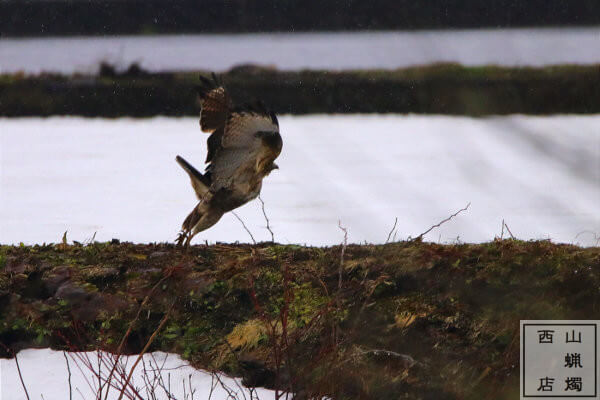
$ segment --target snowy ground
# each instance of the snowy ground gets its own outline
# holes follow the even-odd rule
[[[80,72],[95,73],[102,60],[123,68],[134,62],[151,71],[204,69],[223,71],[240,64],[253,63],[289,70],[308,69],[340,69],[395,68],[439,62],[455,62],[467,65],[521,65],[537,66],[553,64],[588,64],[600,62],[600,27],[583,28],[556,28],[452,30],[434,31],[307,33],[294,33],[174,35],[58,38],[42,38],[0,39],[0,73],[21,71],[34,73],[54,71],[64,73]]]
[[[30,399],[60,400],[69,399],[69,368],[71,372],[71,393],[73,399],[95,399],[98,392],[98,375],[102,376],[101,385],[106,382],[114,363],[108,353],[91,352],[83,353],[65,353],[48,349],[31,349],[18,352],[18,363]],[[134,371],[132,377],[133,387],[145,398],[152,399],[145,390],[155,386],[156,399],[164,400],[218,400],[228,398],[228,390],[237,393],[237,400],[251,399],[249,391],[241,386],[239,379],[232,379],[220,374],[219,377],[227,389],[207,372],[196,370],[176,355],[158,352],[145,355]],[[27,400],[26,395],[20,380],[14,359],[0,359],[0,400]],[[119,364],[124,366],[126,377],[138,356],[120,358]],[[274,398],[274,392],[263,389],[257,389],[253,396],[257,396],[262,400]],[[120,392],[113,388],[109,393],[108,399],[117,400]],[[168,396],[158,383],[158,377],[162,378],[162,384],[174,398]],[[128,393],[133,394],[133,390],[128,385]],[[137,398],[124,396],[124,399]]]
[[[596,245],[600,234],[600,115],[539,117],[517,116],[478,119],[442,116],[361,115],[335,116],[318,115],[298,117],[282,116],[280,122],[284,145],[277,169],[265,181],[262,194],[277,242],[317,245],[337,244],[343,239],[337,221],[349,229],[349,241],[383,243],[397,216],[397,240],[415,236],[471,202],[471,208],[426,236],[426,240],[481,242],[500,236],[503,218],[517,238]],[[51,118],[0,119],[1,174],[0,213],[0,243],[26,243],[59,242],[66,229],[70,240],[85,241],[96,233],[96,240],[105,241],[114,238],[137,242],[174,241],[181,223],[196,201],[187,176],[173,160],[178,153],[200,168],[205,155],[205,134],[200,132],[196,118],[92,119],[55,117]],[[213,228],[196,236],[195,241],[250,242],[250,238],[234,215],[228,214]],[[237,210],[258,242],[270,239],[258,200]]]

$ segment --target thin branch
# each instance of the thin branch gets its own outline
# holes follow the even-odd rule
[[[585,230],[580,232],[575,236],[574,240],[577,240],[578,237],[585,234],[589,234],[593,235],[593,240],[597,241],[596,242],[596,246],[598,246],[600,243],[600,235],[597,233],[593,231],[589,230]]]
[[[257,244],[251,232],[245,224],[243,220],[233,211],[232,212],[232,213],[240,222],[246,231],[250,236],[253,242],[253,244]]]
[[[506,228],[511,237],[511,239],[515,240],[515,238],[508,226],[504,221],[503,219],[504,226],[506,227]]]
[[[259,194],[258,198],[261,203],[262,212],[266,221],[266,229],[270,232],[271,238],[271,242],[275,242],[274,238],[274,234],[270,226],[270,221],[266,213],[265,208],[265,204],[260,195]]]
[[[225,338],[224,343],[228,348],[230,352],[236,360],[236,364],[241,365],[240,360],[231,345],[227,339],[226,340]],[[234,378],[234,381],[240,390],[244,398],[244,400],[246,400],[245,392],[244,387],[242,387]]]
[[[399,353],[393,351],[382,349],[369,349],[367,350],[361,351],[356,354],[361,355],[367,355],[371,354],[377,356],[384,356],[396,358],[400,359],[405,365],[409,368],[418,363],[414,359],[414,358],[408,355]],[[349,358],[341,362],[343,363],[346,362],[351,361]]]
[[[98,231],[95,231],[92,237],[87,241],[87,245],[90,245],[94,243],[97,232]]]
[[[68,358],[65,351],[63,351],[63,355],[65,359],[67,365],[68,375],[69,393],[69,400],[72,400],[72,393],[71,374],[72,376],[69,363]]]
[[[214,371],[215,372],[211,372],[212,377],[214,377],[221,387],[227,394],[227,399],[233,399],[233,400],[237,399],[236,394],[237,396],[237,392],[233,389],[227,385],[223,381],[220,376],[218,372]]]
[[[158,327],[153,333],[140,353],[132,366],[131,370],[124,383],[118,400],[122,400],[125,391],[130,381],[136,367],[160,331],[167,321],[175,303],[173,303],[165,315],[162,319]]]
[[[415,363],[415,361],[411,356],[404,354],[398,353],[393,351],[382,349],[372,349],[370,350],[366,350],[359,353],[360,354],[367,354],[382,355],[399,358],[412,363]]]
[[[102,352],[97,352],[97,356],[98,374],[97,376],[98,380],[98,391],[97,400],[101,400],[102,396],[102,392],[103,388],[102,383],[102,374],[101,370],[102,362]]]
[[[211,385],[208,397],[208,400],[212,400],[212,397],[214,390],[216,386],[214,373],[211,373]]]
[[[80,372],[83,377],[85,382],[89,388],[92,393],[96,391],[94,387],[91,383],[88,378],[88,374],[85,373],[83,369],[81,363],[87,369],[93,373],[91,374],[95,374],[93,367],[89,362],[89,359],[86,359],[85,356],[78,352],[74,353],[76,354],[70,353],[69,355],[73,360],[76,366]],[[80,393],[81,397],[83,397],[79,388],[76,386],[76,390]],[[79,363],[75,358],[76,356],[79,360]]]
[[[340,258],[340,263],[338,273],[338,290],[341,290],[342,282],[342,274],[344,261],[344,257],[347,246],[348,232],[347,228],[346,228],[341,225],[341,221],[338,221],[338,228],[344,232],[344,236],[341,253]]]
[[[154,292],[159,286],[163,282],[170,277],[170,273],[161,278],[151,289],[149,293],[146,296],[138,309],[137,313],[133,320],[130,323],[128,329],[122,339],[117,349],[117,356],[115,361],[106,381],[107,391],[103,400],[107,400],[111,385],[111,381],[116,368],[117,368],[119,359],[122,354],[122,349],[126,341],[131,333],[133,329],[134,325],[138,320],[142,310],[147,303]]]
[[[460,214],[460,213],[465,211],[469,208],[471,203],[469,202],[465,207],[459,210],[447,218],[432,226],[427,230],[419,235],[415,238],[412,240],[415,241],[423,238],[423,236],[430,232],[434,229],[439,227],[443,224],[449,221],[453,218]]]
[[[157,380],[157,384],[163,391],[169,400],[176,400],[172,394],[170,390],[170,372],[168,375],[168,387],[165,383],[163,377],[163,371],[165,370],[164,366],[166,362],[168,356],[164,358],[162,365],[159,367],[157,362],[153,354],[150,355],[155,364],[157,371],[158,369]]]
[[[25,392],[27,399],[30,400],[30,398],[25,384],[23,379],[18,360],[17,354],[13,352],[18,372],[19,378],[21,382],[23,388]]]
[[[389,233],[385,242],[387,244],[390,240],[390,238],[394,232],[394,239],[396,235],[395,235],[394,231],[396,227],[398,220],[398,219],[396,216],[394,224],[392,228]]]

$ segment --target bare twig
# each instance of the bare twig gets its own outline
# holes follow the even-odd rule
[[[396,235],[394,232],[395,231],[398,220],[397,216],[396,218],[392,228],[389,233],[385,242],[387,244],[389,242],[392,235],[393,233],[394,235],[394,240]]]
[[[155,394],[157,386],[161,388],[169,400],[177,400],[170,391],[170,373],[168,374],[169,380],[169,388],[165,383],[163,377],[164,366],[167,360],[167,357],[165,357],[161,365],[159,367],[158,363],[153,354],[151,354],[150,366],[152,366],[152,361],[154,361],[154,367],[152,367],[152,371],[154,375],[153,379],[152,392],[156,398],[156,394]],[[144,362],[143,358],[141,362]]]
[[[211,385],[208,397],[208,400],[212,400],[212,396],[215,388],[216,388],[215,377],[214,373],[211,373]]]
[[[99,392],[97,397],[98,399],[99,400],[101,399],[103,385],[102,387],[102,374],[101,370],[102,364],[102,352],[98,352],[97,355],[98,375],[97,373],[98,385],[98,392]]]
[[[589,234],[593,235],[593,240],[597,241],[596,242],[595,244],[597,247],[600,243],[600,234],[590,230],[585,230],[580,232],[575,236],[574,240],[575,240],[580,236],[585,234]]]
[[[170,372],[168,375],[168,388],[163,379],[163,374],[164,366],[167,360],[166,356],[162,364],[159,368],[158,363],[155,358],[153,354],[151,354],[151,356],[154,361],[155,365],[159,372],[157,381],[159,386],[162,388],[165,394],[171,400],[175,400],[175,398],[172,394],[170,390]]]
[[[399,358],[414,363],[415,361],[412,357],[405,354],[398,353],[393,351],[382,349],[369,349],[371,350],[366,350],[359,353],[362,354],[367,354],[382,355]]]
[[[502,227],[500,239],[503,240],[504,230],[505,223],[503,218],[502,220]]]
[[[246,231],[250,236],[253,242],[253,244],[255,244],[257,243],[254,238],[251,232],[246,225],[242,219],[233,211],[232,212],[232,213],[240,222]]]
[[[259,194],[258,198],[261,203],[262,212],[266,221],[266,229],[270,232],[271,238],[271,242],[275,242],[274,238],[274,234],[270,226],[270,221],[266,213],[265,208],[265,204],[260,195]]]
[[[71,372],[69,363],[68,358],[65,351],[63,351],[63,355],[65,359],[67,367],[68,373],[69,394],[69,400],[72,400],[72,391],[71,376]]]
[[[344,236],[341,253],[340,256],[340,263],[338,273],[338,290],[341,290],[342,282],[342,274],[344,261],[344,257],[347,246],[348,232],[347,228],[346,228],[341,225],[341,221],[338,221],[338,228],[344,232]]]
[[[98,231],[95,231],[92,237],[84,241],[84,244],[88,245],[88,246],[94,243],[97,232]]]
[[[443,224],[449,221],[453,218],[455,217],[462,212],[467,210],[470,206],[470,201],[466,206],[456,212],[445,219],[436,224],[432,226],[427,230],[416,237],[412,240],[415,241],[421,239],[425,235],[430,232],[434,229],[439,227]]]
[[[377,356],[384,356],[391,357],[399,359],[409,368],[418,363],[414,359],[414,358],[408,355],[399,353],[393,351],[382,349],[367,349],[369,350],[364,350],[357,353],[359,355],[367,355],[371,354]],[[351,358],[344,360],[340,363],[344,363],[352,360]]]
[[[503,219],[503,223],[507,230],[507,231],[509,234],[511,238],[511,239],[515,240],[515,238],[507,224],[506,224]]]
[[[192,388],[192,383],[191,379],[192,375],[190,373],[188,376],[188,384],[190,392],[191,398],[191,400],[194,400],[194,398],[196,390],[195,388]]]
[[[174,302],[169,309],[165,315],[162,319],[158,327],[153,333],[142,350],[138,356],[131,369],[122,387],[118,400],[122,400],[125,391],[130,381],[136,367],[160,331],[167,321],[174,306],[176,302]]]
[[[168,278],[171,277],[169,273],[162,278],[152,287],[150,291],[146,296],[140,306],[135,317],[130,323],[128,329],[122,339],[117,349],[117,357],[112,367],[106,382],[107,391],[105,395],[104,400],[108,400],[108,393],[110,390],[110,386],[113,375],[118,364],[119,359],[122,354],[122,349],[125,343],[132,331],[135,323],[136,323],[144,307],[147,303],[154,292],[159,286],[162,283]]]
[[[25,384],[23,379],[18,360],[17,354],[13,352],[14,357],[18,372],[19,378],[21,382],[23,388],[25,392],[25,394],[28,400],[30,400],[30,398]]]
[[[87,358],[83,355],[76,352],[74,356],[72,352],[68,355],[74,360],[76,366],[80,372],[89,388],[92,392],[96,391],[96,390],[88,378],[87,374],[85,374],[83,369],[80,364],[84,364],[82,365],[89,370],[95,375],[95,370]],[[77,386],[76,389],[79,393],[82,398],[84,398],[80,390]],[[79,358],[79,362],[76,361],[75,357]]]
[[[236,360],[236,362],[239,366],[240,362],[240,361],[237,355],[231,345],[227,339],[225,339],[224,342],[230,352],[234,357]],[[234,380],[234,382],[238,388],[241,392],[243,397],[243,400],[247,400],[246,399],[244,387],[241,386],[237,381],[238,380]],[[215,373],[214,371],[211,373]]]

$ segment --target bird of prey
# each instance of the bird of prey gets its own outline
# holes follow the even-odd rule
[[[200,130],[210,134],[207,141],[206,173],[201,173],[178,154],[176,160],[189,176],[199,202],[185,220],[177,240],[178,244],[188,246],[194,236],[216,224],[225,213],[241,206],[254,199],[260,194],[263,178],[278,167],[274,162],[281,152],[282,144],[277,117],[260,102],[236,108],[222,83],[213,73],[212,80],[201,76],[198,91],[201,106],[200,119]]]

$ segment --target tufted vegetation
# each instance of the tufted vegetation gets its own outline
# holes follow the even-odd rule
[[[373,245],[349,245],[345,250],[341,288],[338,284],[341,246],[324,248],[271,244],[194,246],[186,252],[167,244],[96,243],[85,245],[0,246],[0,342],[13,351],[32,346],[74,350],[101,348],[115,351],[131,324],[132,330],[123,347],[125,353],[139,352],[173,303],[175,307],[150,349],[176,352],[198,367],[218,369],[241,376],[249,372],[243,366],[258,365],[267,372],[246,383],[290,387],[297,393],[322,393],[338,398],[386,398],[443,399],[516,398],[519,386],[519,319],[593,319],[600,310],[600,248],[585,248],[542,241],[497,240],[489,243],[440,245],[418,241]]]

